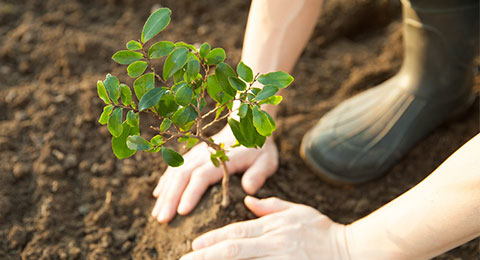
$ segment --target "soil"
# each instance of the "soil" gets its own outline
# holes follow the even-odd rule
[[[115,51],[123,48],[127,41],[138,37],[144,22],[155,4],[160,2],[174,11],[171,24],[162,34],[163,39],[193,43],[205,42],[227,49],[228,63],[236,64],[240,57],[244,29],[250,1],[237,0],[225,1],[203,0],[192,1],[76,0],[0,0],[0,259],[176,259],[190,249],[191,241],[201,233],[230,223],[255,217],[242,205],[243,192],[240,188],[238,174],[232,178],[233,202],[228,210],[219,208],[220,189],[218,185],[211,187],[193,214],[186,217],[176,217],[169,225],[156,223],[149,215],[154,202],[151,192],[165,168],[164,162],[155,154],[139,153],[126,160],[117,160],[111,151],[109,130],[96,122],[103,106],[96,96],[96,81],[109,72],[119,76],[122,82],[130,82],[123,66],[116,65],[110,58]],[[384,81],[398,71],[402,57],[402,43],[400,5],[397,1],[367,0],[338,0],[328,2],[312,38],[294,71],[295,83],[285,93],[278,120],[277,142],[280,152],[280,168],[258,193],[259,197],[275,196],[292,201],[311,205],[338,222],[349,223],[368,214],[404,192],[422,180],[454,151],[479,132],[479,102],[461,119],[439,127],[412,150],[384,177],[360,186],[334,186],[324,182],[308,169],[300,159],[298,149],[303,134],[326,112],[344,99]],[[479,259],[479,238],[441,255],[436,259]],[[475,92],[478,98],[480,87],[480,78],[477,73],[475,80]]]

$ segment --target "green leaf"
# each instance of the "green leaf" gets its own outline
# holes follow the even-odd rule
[[[137,127],[139,124],[139,116],[137,112],[136,114],[133,110],[129,110],[126,117],[126,122],[132,127]]]
[[[250,106],[246,103],[242,103],[239,108],[238,112],[238,116],[241,118],[244,118],[246,115],[248,111],[249,107]]]
[[[126,65],[141,59],[143,58],[143,54],[138,52],[136,52],[129,50],[122,50],[117,52],[112,56],[112,58],[113,60],[118,63],[124,65]]]
[[[196,60],[190,60],[187,65],[187,69],[186,71],[187,75],[190,79],[190,81],[195,79],[197,75],[200,71],[200,65],[198,61]]]
[[[186,148],[189,149],[191,148],[197,144],[199,140],[193,137],[189,137],[187,141],[187,143]]]
[[[264,85],[274,85],[278,87],[279,88],[284,88],[291,84],[294,80],[292,76],[289,75],[289,74],[282,71],[276,71],[278,72],[273,72],[266,74],[261,75],[258,77],[258,81]]]
[[[272,128],[272,132],[274,132],[276,129],[276,124],[274,120],[271,116],[271,115],[264,111],[261,112],[264,112],[266,116],[267,116],[269,121]]]
[[[150,149],[153,147],[151,143],[142,138],[141,136],[137,135],[132,135],[127,138],[126,144],[129,149],[137,151],[145,151]]]
[[[161,98],[159,104],[158,102],[157,110],[160,115],[164,117],[170,116],[172,114],[176,111],[177,111],[178,106],[176,102],[175,101],[174,96],[170,95],[168,91],[167,91],[165,95]]]
[[[219,96],[219,95],[223,90],[221,86],[219,84],[217,80],[215,75],[209,75],[207,79],[207,92],[210,96],[211,98],[220,103],[222,102],[222,97]]]
[[[170,17],[171,15],[171,10],[167,8],[160,8],[149,16],[149,17],[144,25],[141,35],[141,41],[144,43],[151,39],[163,30],[165,29],[165,28],[169,23],[171,19]]]
[[[133,51],[142,49],[142,45],[139,42],[132,40],[128,42],[127,41],[126,47],[128,50],[132,50]]]
[[[273,85],[265,85],[262,90],[262,91],[257,94],[254,100],[260,101],[270,97],[274,95],[278,92],[279,88],[277,86]]]
[[[243,134],[240,128],[240,123],[234,119],[232,118],[228,118],[228,123],[233,134],[237,141],[244,146],[249,147],[251,147],[252,146],[250,140],[247,140]]]
[[[202,59],[204,59],[206,55],[210,52],[211,48],[209,44],[205,42],[205,43],[202,44],[199,51],[199,54]]]
[[[182,126],[180,126],[180,130],[184,132],[186,132],[190,130],[193,126],[195,122],[196,121],[191,121],[187,123]]]
[[[111,102],[108,96],[105,86],[101,80],[97,81],[97,91],[99,98],[103,100],[105,104],[110,104]]]
[[[224,61],[226,57],[226,53],[225,53],[224,49],[220,48],[215,48],[209,52],[208,53],[205,57],[207,65],[216,65]]]
[[[108,122],[110,115],[111,114],[113,110],[113,106],[112,105],[108,105],[103,108],[103,111],[98,121],[100,124],[104,125]]]
[[[150,141],[153,145],[158,146],[162,145],[163,143],[164,145],[164,141],[162,136],[160,135],[155,135]]]
[[[129,106],[132,101],[132,93],[128,85],[122,83],[121,85],[120,83],[120,94],[122,102],[125,106]]]
[[[146,92],[154,88],[155,86],[155,82],[154,75],[153,73],[149,73],[144,75],[143,75],[135,80],[134,83],[134,88],[135,94],[138,100],[142,100],[141,99]]]
[[[235,96],[237,92],[230,84],[228,80],[229,77],[236,77],[236,74],[234,70],[227,64],[222,62],[218,64],[215,70],[216,79],[222,88],[225,92],[226,93],[231,96]]]
[[[215,167],[219,167],[220,166],[220,162],[218,158],[215,154],[212,153],[210,157],[211,161],[214,165]]]
[[[127,141],[128,136],[133,135],[137,135],[139,134],[139,130],[138,126],[134,127],[129,126],[125,121],[122,126],[123,126],[123,130],[122,134],[118,137],[112,137],[112,148],[113,152],[118,159],[123,159],[132,156],[136,151],[128,148],[126,143]]]
[[[166,93],[166,89],[162,88],[153,88],[147,92],[143,95],[139,102],[139,109],[140,111],[156,106],[159,102],[162,97]]]
[[[184,106],[186,106],[190,104],[193,96],[193,91],[190,86],[189,86],[185,83],[184,83],[176,90],[175,95],[175,100],[177,104]]]
[[[134,78],[138,77],[144,73],[148,65],[147,62],[143,61],[138,61],[131,63],[127,68],[127,72],[130,77]]]
[[[111,115],[108,121],[108,128],[113,137],[119,137],[122,133],[123,129],[122,122],[122,108],[116,108]]]
[[[188,49],[184,47],[181,47],[176,49],[171,53],[170,53],[165,61],[163,71],[163,76],[164,80],[167,80],[174,75],[175,71],[176,72],[183,67],[186,63],[188,55]]]
[[[174,79],[174,83],[178,83],[182,81],[184,81],[185,70],[181,69],[176,72],[175,72],[173,77]]]
[[[165,118],[162,122],[160,126],[160,131],[163,132],[167,131],[170,127],[172,123],[171,119]]]
[[[254,79],[253,73],[252,69],[245,64],[244,64],[241,60],[237,66],[237,72],[240,77],[241,78],[247,82],[250,83],[252,83]]]
[[[199,52],[198,51],[194,45],[189,44],[182,41],[175,43],[175,46],[178,47],[184,47],[191,50],[195,52]]]
[[[177,167],[182,165],[184,162],[184,160],[182,156],[173,150],[165,147],[162,147],[162,155],[164,159],[167,164],[173,167]]]
[[[274,96],[273,96],[263,100],[258,103],[259,105],[264,104],[276,105],[280,104],[283,99],[283,97],[278,95]]]
[[[148,52],[148,57],[152,59],[158,59],[163,57],[166,56],[172,52],[175,47],[175,45],[173,42],[167,41],[161,41],[156,43],[151,46]]]
[[[215,117],[215,120],[219,118],[222,112],[224,111],[225,107],[226,106],[221,106],[221,107],[217,109]],[[217,102],[217,106],[219,105]]]
[[[236,77],[229,77],[228,80],[231,86],[237,90],[240,91],[244,91],[246,88],[246,83],[240,79]]]
[[[258,132],[262,135],[265,136],[270,136],[274,129],[274,127],[271,123],[269,118],[265,112],[260,110],[258,106],[254,106],[253,111],[253,124]]]
[[[107,73],[106,78],[103,83],[106,88],[106,89],[111,100],[116,104],[118,104],[118,98],[120,97],[119,82],[118,78]]]
[[[240,130],[242,134],[249,142],[247,147],[262,147],[266,140],[266,137],[261,135],[256,129],[253,124],[253,120],[252,109],[248,106],[248,110],[245,116],[246,117],[240,118]]]
[[[182,126],[194,120],[197,116],[197,114],[195,110],[192,106],[186,106],[188,107],[183,107],[178,110],[173,114],[172,119],[173,123],[174,123],[179,126]]]

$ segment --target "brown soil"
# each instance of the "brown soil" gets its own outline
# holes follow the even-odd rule
[[[129,82],[123,67],[114,64],[109,57],[128,41],[137,37],[155,1],[113,0],[71,0],[0,0],[0,259],[175,259],[189,250],[191,240],[203,232],[235,221],[253,218],[240,201],[244,195],[239,186],[239,177],[233,177],[232,184],[234,197],[230,210],[219,209],[219,186],[212,187],[192,215],[185,217],[177,217],[168,225],[157,224],[149,215],[154,202],[151,191],[166,165],[156,155],[141,153],[122,161],[116,159],[111,151],[109,131],[96,122],[103,106],[96,96],[96,81],[110,71],[125,82]],[[286,93],[278,121],[277,143],[281,153],[279,170],[257,194],[261,197],[275,196],[292,201],[311,205],[338,222],[349,223],[368,214],[412,187],[424,178],[453,152],[479,131],[479,103],[462,119],[440,127],[418,145],[384,177],[364,185],[339,187],[324,183],[301,162],[298,152],[301,137],[324,113],[343,100],[386,79],[399,69],[402,53],[399,8],[397,1],[339,0],[329,2],[312,39],[294,71],[295,83]],[[193,43],[209,42],[214,46],[224,47],[229,55],[228,62],[234,64],[239,60],[249,1],[216,1],[212,0],[192,1],[165,0],[160,2],[174,11],[171,26],[162,34],[165,39]],[[442,255],[437,259],[479,259],[478,239]],[[477,75],[475,89],[478,97],[480,80]]]

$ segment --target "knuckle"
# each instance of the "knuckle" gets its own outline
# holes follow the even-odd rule
[[[232,228],[232,233],[233,233],[235,237],[240,238],[246,237],[247,236],[247,232],[246,228],[240,225],[234,225]]]
[[[198,168],[192,171],[192,177],[199,178],[199,179],[203,179],[208,177],[208,172]]]
[[[234,242],[228,241],[229,242],[225,242],[224,253],[224,257],[228,259],[234,258],[238,255],[239,251],[239,246],[238,244]]]

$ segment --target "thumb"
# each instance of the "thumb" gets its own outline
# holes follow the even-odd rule
[[[261,199],[261,200],[251,196],[246,196],[244,200],[245,205],[257,216],[260,217],[271,214],[289,209],[296,205],[296,204],[289,202],[273,197],[265,199]]]

